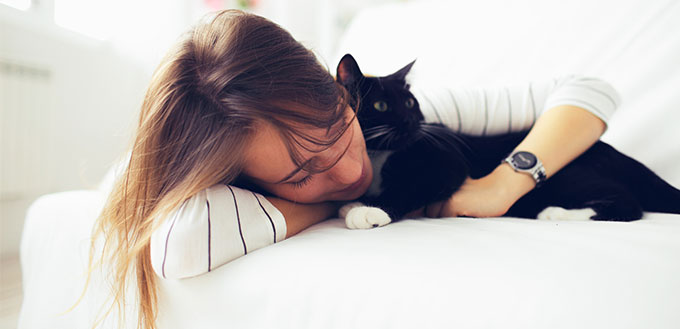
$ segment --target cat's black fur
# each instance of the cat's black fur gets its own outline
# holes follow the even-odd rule
[[[355,96],[353,102],[370,154],[376,154],[382,151],[391,151],[379,172],[373,172],[381,178],[380,193],[362,196],[363,203],[383,209],[395,220],[410,212],[433,202],[445,200],[455,192],[467,177],[480,178],[490,173],[523,139],[529,131],[482,137],[456,133],[442,125],[425,123],[417,101],[411,93],[405,79],[413,63],[391,75],[383,77],[367,77],[362,74],[354,58],[348,54],[338,64],[337,79]],[[591,219],[598,220],[629,221],[640,219],[643,211],[680,213],[680,191],[667,183],[639,162],[619,152],[606,143],[598,141],[594,146],[550,178],[540,187],[533,190],[516,202],[506,215],[534,219],[545,207],[556,206],[568,209],[592,208],[596,213]]]

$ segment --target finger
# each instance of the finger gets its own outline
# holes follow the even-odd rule
[[[440,217],[440,213],[443,206],[443,202],[435,202],[425,207],[425,212],[427,217],[433,218],[437,218]]]
[[[410,212],[405,215],[405,218],[413,219],[414,218],[420,218],[425,216],[425,207],[418,209]]]
[[[451,198],[449,201],[443,204],[441,209],[439,211],[439,216],[442,217],[457,217],[461,215],[461,212],[455,211],[454,207],[453,206]]]
[[[453,211],[454,210],[450,208],[452,207],[442,207],[444,208],[440,210],[440,217],[457,217],[461,214],[459,214]]]

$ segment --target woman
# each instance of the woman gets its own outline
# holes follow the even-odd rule
[[[199,275],[251,251],[287,238],[310,226],[336,214],[339,201],[352,200],[365,193],[373,175],[360,128],[348,103],[350,96],[317,61],[314,55],[293,39],[285,30],[262,18],[237,11],[224,11],[194,29],[163,60],[154,75],[143,104],[138,128],[127,166],[117,180],[98,222],[98,231],[105,239],[103,261],[113,267],[113,306],[122,307],[126,283],[136,282],[140,299],[139,327],[155,328],[157,278],[180,278]],[[616,95],[609,85],[598,80],[570,78],[560,83],[555,82],[538,97],[548,109],[536,111],[541,105],[533,104],[534,115],[526,121],[533,130],[517,148],[534,153],[543,162],[548,178],[593,144],[604,131],[606,119],[616,107]],[[447,201],[427,207],[427,216],[496,216],[504,214],[515,201],[534,187],[535,181],[528,175],[516,172],[507,165],[500,165],[492,174],[478,180],[468,180],[461,189]],[[589,91],[582,107],[557,98],[574,99],[574,89]],[[510,119],[502,119],[501,125],[508,125]],[[466,125],[451,128],[466,129]]]

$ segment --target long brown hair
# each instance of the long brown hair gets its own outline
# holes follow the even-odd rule
[[[159,224],[186,200],[200,191],[218,183],[229,184],[238,178],[243,168],[243,154],[257,123],[268,122],[281,133],[295,162],[299,161],[295,145],[307,145],[306,141],[324,148],[339,138],[339,134],[323,140],[307,135],[302,127],[329,128],[342,120],[349,100],[348,94],[317,60],[314,54],[299,43],[281,27],[261,17],[234,10],[217,12],[193,28],[166,56],[155,71],[145,97],[126,169],[117,179],[95,227],[94,238],[103,238],[103,252],[98,253],[93,239],[90,262],[91,269],[102,264],[111,270],[112,301],[102,319],[116,308],[120,316],[124,311],[126,286],[136,284],[138,296],[138,328],[154,328],[157,311],[157,279],[151,265],[149,247],[150,237]]]

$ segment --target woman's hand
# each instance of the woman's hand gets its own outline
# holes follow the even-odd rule
[[[525,139],[519,144],[515,150],[529,151],[537,155],[544,165],[548,178],[581,154],[596,142],[605,130],[605,123],[593,114],[584,109],[572,106],[564,105],[550,109],[540,116]],[[517,173],[508,164],[501,164],[490,174],[477,180],[469,179],[447,200],[429,205],[423,209],[410,213],[407,217],[447,217],[460,216],[483,217],[500,216],[506,213],[515,202],[534,187],[535,183],[532,177],[524,173]]]
[[[448,200],[431,204],[424,208],[424,214],[428,217],[455,217],[459,216],[476,217],[495,217],[504,215],[516,201],[535,186],[533,178],[526,174],[515,172],[508,164],[502,164],[490,174],[479,179],[467,179],[457,192],[452,195]]]

